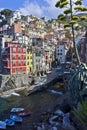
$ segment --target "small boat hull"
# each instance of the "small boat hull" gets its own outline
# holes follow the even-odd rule
[[[29,112],[19,112],[18,115],[19,116],[23,117],[30,116],[31,113]]]
[[[24,111],[24,108],[12,108],[11,110],[12,114],[14,112],[19,112]]]
[[[0,121],[0,129],[6,129],[6,123],[4,121]]]
[[[6,126],[14,126],[15,124],[15,122],[11,119],[5,119],[5,121],[4,121],[6,124]]]
[[[58,84],[57,84],[53,87],[56,89],[58,89],[64,86],[64,83],[60,83]]]
[[[3,95],[0,97],[7,101],[9,102],[14,101],[20,97],[20,95],[14,92],[14,93],[9,94],[5,95]]]
[[[22,117],[21,117],[17,115],[11,114],[10,117],[10,119],[16,122],[22,123],[21,122],[23,121]]]

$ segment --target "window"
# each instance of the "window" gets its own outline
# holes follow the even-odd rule
[[[13,52],[16,52],[16,48],[13,48]]]
[[[26,48],[23,48],[23,52],[26,52]]]
[[[21,65],[21,61],[18,61],[18,65]]]
[[[16,73],[18,73],[18,69],[16,67]]]
[[[26,64],[29,65],[29,62]]]
[[[22,49],[20,48],[18,48],[18,52],[22,52]]]
[[[16,57],[16,55],[14,55],[11,57],[15,59]]]
[[[16,64],[16,61],[13,61],[13,66],[17,65]]]
[[[36,65],[36,69],[38,70],[38,65]]]
[[[18,55],[19,60],[21,57],[21,55]]]
[[[20,68],[20,72],[22,72],[22,68]]]
[[[26,65],[26,61],[24,61],[24,65]]]
[[[48,56],[46,56],[46,59],[48,59]]]
[[[29,58],[32,59],[32,56]]]
[[[26,59],[26,55],[24,55],[23,58]]]
[[[27,59],[29,59],[29,56],[27,56]]]

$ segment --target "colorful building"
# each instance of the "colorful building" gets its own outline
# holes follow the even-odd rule
[[[33,70],[33,62],[32,59],[33,61],[32,57],[33,59],[32,54],[32,48],[27,47],[26,58],[26,68],[27,74],[31,74]]]
[[[2,53],[2,59],[3,65],[3,69],[6,75],[7,74],[17,74],[26,73],[26,46],[22,46],[22,45],[18,43],[6,42],[5,45],[5,47]]]
[[[56,58],[60,63],[65,62],[66,58],[66,52],[65,45],[57,45],[56,48]]]
[[[82,37],[79,44],[78,49],[79,54],[81,62],[86,63],[87,65],[87,36],[83,37]],[[87,34],[86,33],[86,35],[87,35]]]
[[[42,66],[43,58],[43,54],[40,47],[33,47],[33,73],[35,73],[39,72],[43,69]]]
[[[50,54],[48,49],[45,49],[44,52],[45,60],[46,70],[49,70],[50,66]]]

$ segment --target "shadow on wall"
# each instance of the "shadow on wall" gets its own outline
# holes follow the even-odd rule
[[[2,76],[0,76],[0,87],[1,89],[2,80]]]

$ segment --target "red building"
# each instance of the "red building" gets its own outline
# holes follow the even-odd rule
[[[17,74],[18,72],[18,74],[22,73],[26,73],[26,47],[21,45],[22,44],[17,43],[13,43],[7,42],[5,43],[5,47],[2,54],[3,67],[5,75],[6,74]]]

